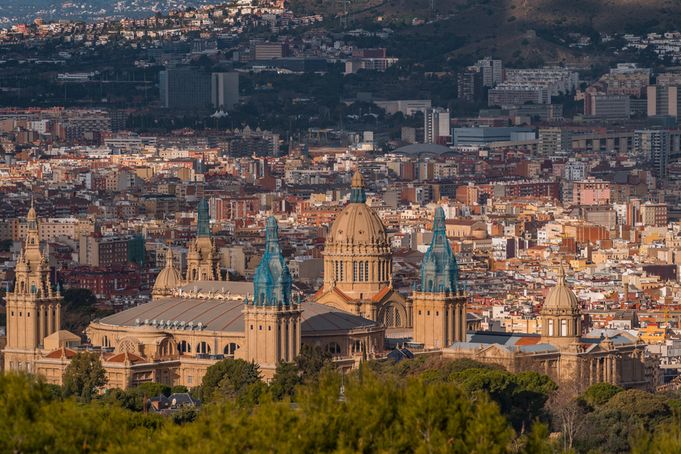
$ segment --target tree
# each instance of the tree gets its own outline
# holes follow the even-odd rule
[[[312,380],[316,380],[321,370],[330,362],[332,357],[330,353],[324,351],[318,346],[311,346],[307,344],[302,344],[300,353],[296,359],[296,365],[305,381]]]
[[[105,372],[98,354],[91,352],[80,352],[73,357],[70,363],[65,370],[63,379],[65,396],[76,396],[80,401],[89,402],[95,396],[99,388],[105,385],[107,381]]]
[[[270,384],[270,388],[273,398],[280,400],[284,399],[286,396],[292,398],[295,393],[295,388],[303,382],[301,375],[295,363],[287,363],[281,362],[277,367],[275,374]]]
[[[597,383],[591,386],[583,393],[582,400],[593,409],[605,404],[614,396],[623,390],[622,388],[608,383]]]
[[[586,412],[583,403],[578,397],[578,390],[576,385],[563,384],[557,391],[552,394],[549,400],[548,405],[552,418],[554,424],[560,433],[564,452],[570,452],[573,448],[574,441],[583,424]]]
[[[241,359],[224,359],[209,367],[206,372],[203,378],[199,393],[200,399],[206,402],[223,398],[235,398],[247,395],[249,391],[249,387],[258,383],[262,383],[258,364],[252,362],[248,362]]]

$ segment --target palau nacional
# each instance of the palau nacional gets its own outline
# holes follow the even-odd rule
[[[420,264],[420,276],[406,295],[393,288],[393,255],[384,223],[368,204],[362,173],[354,172],[349,200],[329,229],[323,253],[323,284],[316,293],[304,295],[294,289],[294,282],[281,249],[278,222],[273,216],[266,219],[263,256],[250,281],[226,281],[220,268],[219,257],[210,228],[208,204],[204,199],[199,203],[195,236],[188,246],[186,273],[176,269],[171,248],[167,249],[165,265],[155,280],[151,301],[91,322],[83,338],[62,329],[61,289],[50,282],[50,269],[40,245],[39,214],[32,206],[27,216],[27,229],[15,271],[15,282],[6,295],[7,322],[2,361],[5,371],[25,371],[43,376],[50,383],[60,384],[65,367],[80,350],[98,351],[108,379],[108,387],[128,388],[148,381],[192,387],[199,385],[208,367],[225,358],[239,358],[258,363],[264,379],[271,379],[279,362],[293,362],[304,343],[328,351],[341,371],[357,367],[362,361],[386,358],[393,346],[386,339],[400,337],[412,353],[456,359],[463,358],[499,364],[511,371],[533,370],[547,374],[559,383],[571,383],[581,388],[602,381],[625,387],[653,388],[658,371],[645,357],[643,342],[625,332],[605,336],[586,333],[578,299],[568,284],[566,272],[562,265],[556,269],[556,284],[548,292],[539,316],[540,335],[479,331],[479,320],[467,312],[470,295],[476,290],[461,285],[457,260],[446,234],[444,209],[437,207],[432,215],[432,240]]]

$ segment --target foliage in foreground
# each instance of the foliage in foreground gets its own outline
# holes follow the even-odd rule
[[[295,406],[286,399],[278,402],[266,394],[257,405],[241,405],[230,399],[206,405],[195,421],[179,425],[159,416],[149,415],[106,404],[106,399],[81,404],[72,398],[64,398],[53,392],[51,387],[31,376],[8,374],[0,377],[0,452],[240,452],[244,451],[293,452],[429,452],[506,453],[526,442],[518,438],[494,402],[483,394],[471,396],[455,385],[443,383],[426,383],[418,378],[402,382],[380,379],[370,372],[345,380],[345,398],[339,398],[340,375],[324,371],[316,386],[300,386]],[[533,443],[547,444],[545,438],[536,438]]]

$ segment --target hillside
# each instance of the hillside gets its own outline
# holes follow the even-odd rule
[[[614,33],[643,33],[653,31],[670,31],[680,28],[674,19],[681,15],[681,2],[669,0],[425,0],[359,0],[350,2],[348,8],[349,13],[348,28],[363,25],[367,22],[397,27],[402,24],[411,24],[414,19],[429,21],[434,18],[445,23],[451,34],[466,38],[466,45],[449,55],[455,57],[470,57],[491,54],[520,63],[531,63],[540,60],[550,63],[565,62],[589,64],[600,59],[598,54],[585,55],[561,45],[556,37],[572,32],[580,32],[589,35],[595,35],[599,32]],[[292,0],[293,10],[302,12],[325,11],[327,16],[341,16],[344,3],[340,0]],[[411,33],[429,34],[429,24],[412,29]]]

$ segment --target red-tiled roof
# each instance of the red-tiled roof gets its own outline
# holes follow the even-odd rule
[[[377,302],[383,299],[392,289],[391,287],[384,287],[381,291],[373,296],[372,299],[373,302]]]
[[[76,351],[63,347],[61,348],[53,351],[46,355],[46,358],[55,359],[59,359],[63,357],[69,359],[75,356],[77,353]]]
[[[122,353],[115,354],[106,360],[108,362],[117,362],[122,363],[127,360],[133,363],[142,362],[146,361],[142,357],[132,353],[126,352]]]

